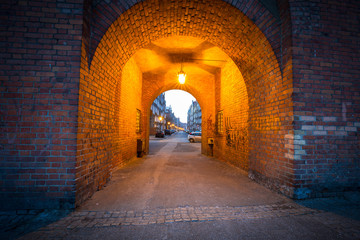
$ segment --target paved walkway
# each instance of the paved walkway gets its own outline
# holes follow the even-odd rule
[[[2,213],[2,222],[6,223],[1,239],[13,239],[20,236],[20,239],[300,239],[360,239],[360,206],[357,192],[344,198],[316,199],[296,202],[275,193],[251,181],[239,171],[223,163],[200,154],[200,144],[189,144],[183,134],[177,134],[162,140],[152,142],[150,153],[144,158],[134,160],[131,164],[115,173],[110,183],[102,190],[98,192],[80,208],[69,214],[65,212],[44,212],[33,217]]]
[[[161,225],[164,227],[169,224],[186,223],[201,223],[210,222],[214,223],[218,222],[222,224],[233,222],[242,223],[243,226],[249,225],[252,220],[261,220],[260,224],[266,223],[269,229],[267,231],[272,232],[272,230],[281,232],[281,239],[359,239],[360,235],[360,226],[359,222],[321,211],[303,207],[294,203],[292,204],[266,205],[259,206],[237,207],[184,207],[149,210],[145,210],[141,212],[129,211],[77,211],[64,218],[57,222],[50,224],[39,231],[28,235],[22,239],[39,239],[52,238],[56,239],[77,238],[91,238],[91,235],[87,234],[86,230],[104,230],[108,229],[111,234],[117,227],[123,230],[121,236],[126,238],[127,227],[140,227],[146,225]],[[228,233],[230,239],[239,239],[240,236],[244,236],[244,232],[240,233]],[[289,225],[283,228],[278,225],[286,225],[287,220],[297,222],[292,226],[295,230],[289,231]],[[276,235],[268,236],[263,231],[261,239],[276,239]],[[197,239],[207,239],[212,236],[198,234]],[[144,239],[158,239],[158,234],[150,235]],[[176,237],[187,236],[187,231]],[[303,223],[301,225],[297,224],[300,219]],[[254,237],[260,234],[254,232]],[[136,236],[135,239],[141,239]],[[249,233],[245,233],[250,237]]]
[[[146,210],[140,212],[134,211],[76,211],[56,222],[50,224],[34,232],[21,237],[20,239],[303,239],[360,239],[360,221],[320,210],[305,207],[294,203],[238,207],[186,207]],[[353,210],[360,212],[359,208]]]

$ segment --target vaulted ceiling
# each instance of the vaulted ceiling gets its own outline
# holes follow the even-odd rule
[[[206,41],[197,38],[185,36],[173,36],[175,37],[164,38],[153,42],[146,47],[138,50],[134,56],[135,61],[143,73],[147,73],[149,72],[160,75],[175,74],[180,71],[181,67],[187,74],[198,75],[213,75],[218,70],[222,68],[230,59],[221,49]]]

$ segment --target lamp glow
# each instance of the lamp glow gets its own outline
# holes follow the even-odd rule
[[[184,71],[183,73],[182,69],[178,74],[178,79],[180,84],[184,84],[185,82],[186,75]]]

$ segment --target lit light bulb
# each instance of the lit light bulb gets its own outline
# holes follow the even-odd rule
[[[185,82],[186,75],[185,72],[181,71],[178,73],[178,79],[180,84],[184,84]]]

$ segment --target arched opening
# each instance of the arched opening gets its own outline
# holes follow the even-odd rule
[[[181,151],[201,152],[201,130],[202,120],[201,107],[195,98],[190,94],[181,90],[169,90],[157,96],[151,105],[149,119],[149,148],[147,154],[152,155],[159,153],[159,151],[169,143],[177,143],[179,146],[177,150]],[[179,150],[182,146],[186,146],[184,150]],[[190,133],[197,131],[195,135]],[[190,143],[195,143],[192,147]]]
[[[150,136],[155,135],[157,131],[171,130],[182,131],[188,130],[195,131],[201,131],[201,108],[196,99],[192,95],[187,92],[180,90],[169,90],[157,96],[151,105],[150,110],[150,121],[149,134]],[[166,132],[165,135],[170,135],[170,132]],[[200,125],[197,127],[195,126]]]
[[[218,158],[226,159],[221,153],[224,149],[225,144],[226,134],[225,130],[228,129],[228,142],[232,141],[232,144],[238,149],[233,138],[236,134],[233,129],[226,128],[231,112],[236,112],[237,117],[231,117],[232,121],[232,128],[241,118],[241,126],[247,133],[247,125],[248,107],[247,92],[244,80],[238,68],[228,55],[220,49],[209,42],[202,39],[188,36],[175,36],[159,39],[152,42],[144,48],[138,50],[131,59],[138,67],[142,73],[142,100],[145,105],[143,109],[148,109],[157,96],[162,92],[172,89],[179,89],[188,92],[194,96],[202,107],[202,133],[203,137],[202,146],[202,153],[209,155],[211,150],[211,156],[214,148],[215,154]],[[186,73],[186,84],[179,84],[177,77],[177,72],[182,68]],[[214,146],[209,147],[208,138],[218,137],[220,142]],[[225,109],[224,119],[217,123],[216,116]],[[243,134],[242,139],[246,142],[247,134]],[[247,152],[241,156],[247,159]],[[148,137],[149,132],[146,132],[145,137]],[[234,161],[234,165],[239,165]]]
[[[214,156],[248,171],[251,177],[291,196],[293,175],[292,170],[293,150],[290,136],[291,132],[292,107],[290,85],[283,80],[277,59],[268,40],[255,24],[241,12],[227,3],[219,0],[214,5],[198,2],[192,7],[203,10],[194,15],[190,7],[176,8],[173,1],[152,2],[146,1],[139,3],[121,15],[110,27],[101,40],[89,65],[85,54],[83,55],[80,88],[77,169],[77,204],[82,202],[111,177],[111,172],[124,164],[136,154],[136,138],[143,138],[148,142],[149,134],[149,109],[154,99],[162,92],[172,89],[180,89],[191,93],[199,102],[202,107],[203,120],[202,125],[203,138],[202,143],[202,153],[207,155],[214,150]],[[176,75],[181,65],[189,73],[187,83],[182,86],[176,82]],[[136,110],[140,111],[142,129],[136,132]],[[211,148],[208,143],[209,138],[213,138],[215,142]],[[224,14],[212,14],[219,11]]]

